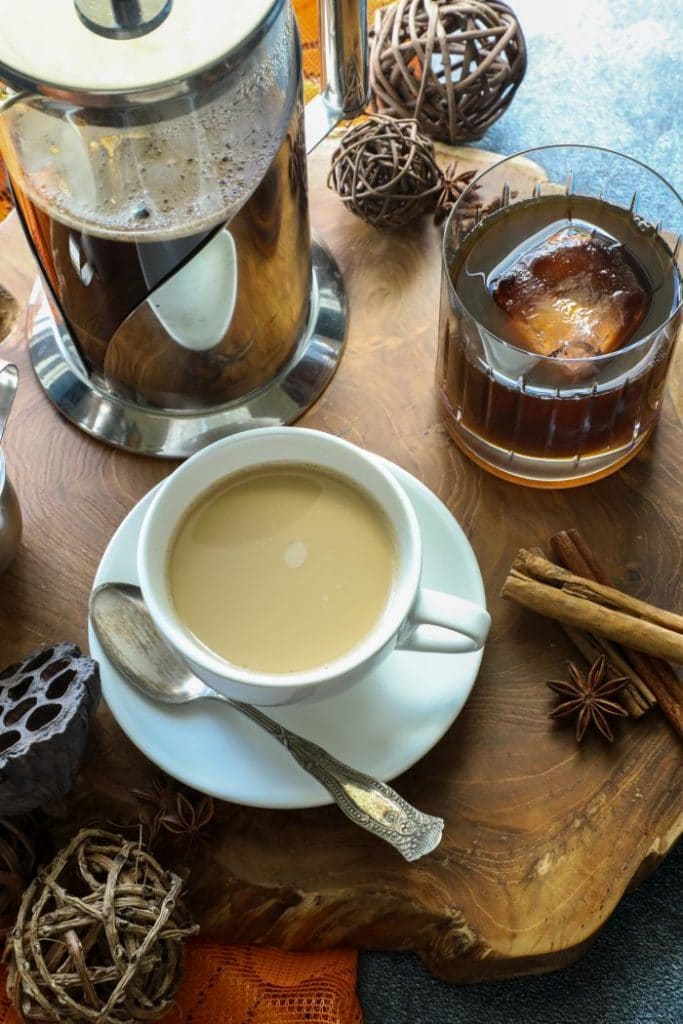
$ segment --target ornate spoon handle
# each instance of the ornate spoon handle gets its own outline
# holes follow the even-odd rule
[[[344,814],[356,824],[392,845],[409,861],[417,860],[436,848],[441,840],[444,824],[443,819],[426,814],[413,807],[389,786],[339,761],[316,744],[294,733],[274,721],[255,707],[215,694],[211,695],[230,705],[263,728],[286,748],[303,769],[318,780],[328,791]]]

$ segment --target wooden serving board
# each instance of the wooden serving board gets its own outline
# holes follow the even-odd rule
[[[324,184],[332,144],[316,151],[310,166],[313,226],[339,260],[350,297],[348,350],[330,387],[302,422],[340,435],[389,458],[420,478],[446,503],[466,531],[481,565],[494,623],[479,678],[464,711],[440,743],[395,784],[406,799],[447,820],[443,843],[431,856],[412,865],[347,821],[335,807],[295,812],[272,812],[222,804],[216,812],[214,844],[189,856],[193,906],[206,932],[228,941],[300,948],[344,946],[415,950],[435,973],[448,980],[467,982],[559,968],[579,957],[631,884],[660,861],[683,829],[683,748],[656,709],[638,722],[625,722],[613,747],[592,738],[577,749],[571,728],[556,728],[547,717],[553,702],[543,680],[562,675],[571,650],[558,627],[499,599],[499,589],[517,548],[544,544],[556,529],[579,527],[621,587],[644,599],[680,608],[683,532],[680,463],[683,434],[683,352],[674,361],[659,431],[639,456],[616,475],[580,490],[534,491],[506,483],[473,466],[449,440],[440,419],[433,386],[440,279],[440,231],[428,220],[397,232],[375,231],[350,215]],[[91,582],[105,545],[128,509],[173,467],[119,452],[90,439],[58,417],[33,377],[20,322],[0,349],[20,365],[21,388],[4,442],[8,465],[24,510],[25,532],[21,553],[0,583],[0,655],[5,665],[45,642],[66,638],[86,646],[86,608]],[[99,820],[122,825],[135,821],[140,807],[131,791],[160,774],[123,736],[106,707],[101,707],[78,788],[61,808],[49,808],[57,835],[70,833],[80,822]],[[0,282],[24,304],[36,271],[13,216],[0,229]],[[461,166],[486,166],[494,156],[464,148]]]

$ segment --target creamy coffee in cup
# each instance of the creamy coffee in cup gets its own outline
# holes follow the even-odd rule
[[[343,477],[316,466],[282,463],[245,470],[215,485],[197,499],[180,522],[170,548],[168,563],[169,588],[177,615],[197,641],[231,663],[254,672],[292,673],[328,664],[358,645],[379,619],[392,593],[397,562],[397,543],[390,520],[370,494]]]
[[[255,704],[276,705],[337,692],[362,678],[395,648],[456,653],[480,649],[491,622],[486,610],[468,601],[420,586],[422,544],[416,513],[403,489],[383,462],[344,440],[317,431],[292,427],[265,427],[224,438],[191,457],[162,484],[145,513],[138,545],[138,570],[143,597],[159,632],[197,675],[222,694]],[[424,632],[420,625],[441,627]]]

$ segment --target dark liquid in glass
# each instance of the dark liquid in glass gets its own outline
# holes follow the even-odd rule
[[[467,234],[448,267],[452,290],[442,303],[438,381],[454,435],[460,429],[504,450],[540,459],[578,458],[627,446],[650,429],[657,417],[669,357],[679,318],[667,324],[680,302],[681,281],[668,245],[652,226],[625,209],[592,197],[549,195],[523,201],[493,213]],[[657,337],[664,324],[667,338]]]

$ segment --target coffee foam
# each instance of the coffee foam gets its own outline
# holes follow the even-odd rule
[[[186,114],[140,127],[103,127],[85,123],[79,109],[60,111],[61,116],[53,116],[50,106],[33,97],[17,103],[5,113],[0,125],[5,136],[3,146],[11,176],[37,206],[72,229],[101,237],[130,242],[162,241],[205,231],[232,218],[258,185],[279,147],[295,102],[299,82],[292,82],[289,64],[294,37],[290,18],[283,20],[282,31],[266,48],[264,61],[248,61],[226,80],[226,89],[214,100],[193,106]]]

